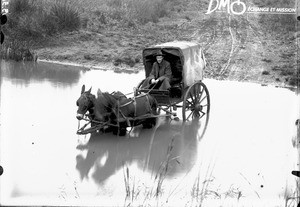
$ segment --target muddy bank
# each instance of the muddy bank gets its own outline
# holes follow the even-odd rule
[[[37,62],[51,63],[55,64],[59,64],[68,66],[72,66],[79,67],[83,70],[88,70],[86,71],[93,70],[102,70],[104,71],[111,70],[118,73],[124,72],[125,73],[137,73],[142,70],[143,70],[143,65],[141,64],[139,64],[134,67],[129,67],[125,65],[116,66],[112,63],[102,62],[96,63],[98,64],[81,63],[66,61],[51,60],[43,59],[38,59]]]
[[[203,20],[198,17],[193,23],[185,24],[178,26],[178,21],[174,21],[170,23],[167,19],[156,24],[148,24],[138,29],[126,29],[104,30],[100,32],[92,32],[83,30],[67,33],[58,37],[48,45],[38,48],[34,48],[40,60],[55,61],[61,63],[77,65],[90,69],[111,69],[117,71],[131,71],[135,72],[143,69],[142,58],[142,50],[147,47],[166,42],[179,40],[190,41],[194,41],[200,44],[204,51],[208,63],[207,68],[204,72],[206,78],[225,80],[234,80],[242,82],[252,82],[270,85],[268,84],[284,87],[296,87],[299,82],[299,77],[297,77],[297,46],[295,43],[299,38],[290,33],[285,36],[286,40],[282,41],[271,36],[265,36],[262,31],[259,35],[256,30],[260,30],[262,28],[253,28],[257,21],[251,20],[242,20],[247,22],[247,28],[236,28],[232,33],[239,36],[232,38],[228,32],[229,28],[225,25],[215,25],[215,27],[208,26],[215,21],[210,18]],[[203,25],[200,27],[195,27],[195,25]],[[169,24],[175,27],[168,26],[165,26]]]
[[[104,62],[100,62],[96,64],[80,63],[73,62],[67,61],[49,60],[45,59],[38,59],[37,62],[41,62],[65,65],[70,66],[80,67],[81,70],[87,70],[85,71],[94,70],[102,70],[104,71],[111,70],[117,73],[126,73],[128,74],[133,73],[137,73],[144,70],[144,67],[142,63],[140,63],[134,66],[135,67],[130,67],[126,65],[115,66],[113,63]],[[224,77],[217,77],[211,76],[205,72],[205,74],[206,74],[204,78],[220,80],[227,80],[243,82],[250,82],[260,84],[263,86],[267,86],[270,85],[281,88],[287,88],[295,92],[297,92],[297,87],[295,86],[285,85],[287,84],[275,82],[271,80],[264,79],[264,81],[253,80],[241,81],[232,77],[228,78]]]
[[[57,33],[27,42],[22,45],[32,53],[37,55],[40,61],[44,60],[81,66],[90,69],[102,69],[107,70],[136,72],[143,69],[142,62],[142,50],[149,46],[172,41],[193,41],[199,43],[202,47],[208,63],[204,74],[206,78],[226,80],[234,80],[244,82],[254,82],[262,84],[270,84],[285,87],[297,87],[300,82],[300,69],[296,62],[299,57],[299,28],[293,15],[288,14],[280,15],[266,15],[262,13],[249,13],[242,15],[231,15],[225,12],[215,12],[207,14],[210,0],[198,1],[191,0],[185,1],[166,1],[170,2],[159,7],[163,12],[160,16],[154,15],[158,10],[151,10],[148,4],[145,11],[140,9],[143,7],[128,7],[124,1],[103,1],[85,0],[69,6],[76,9],[80,8],[80,26],[74,30],[61,30]],[[249,0],[249,4],[263,7],[294,8],[294,1],[264,2]],[[27,53],[21,51],[20,59],[26,59]],[[8,40],[2,47],[12,48]],[[139,11],[138,16],[132,16],[133,11]],[[145,20],[146,13],[150,17],[156,17]],[[10,28],[8,23],[6,29]],[[25,29],[28,25],[23,25]]]

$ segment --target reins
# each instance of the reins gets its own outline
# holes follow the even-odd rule
[[[134,116],[136,116],[137,112],[137,106],[136,99],[146,96],[147,102],[150,103],[150,101],[148,95],[151,90],[155,87],[157,83],[146,93],[142,93],[132,98],[128,98],[125,96],[133,93],[129,93],[125,95],[124,94],[120,92],[119,98],[117,92],[107,93],[103,93],[103,97],[102,95],[104,101],[100,101],[106,112],[101,114],[105,117],[106,117],[112,113],[116,116],[117,120],[119,120],[120,116],[126,121],[128,126],[130,126],[130,123],[128,117],[124,115],[123,111],[120,109],[127,106],[131,104],[134,104]],[[109,123],[109,121],[103,122],[93,120],[90,116],[89,118],[82,118],[82,120],[84,120],[88,121],[84,126],[80,128],[80,119],[78,122],[78,131],[83,130],[84,130],[87,125],[93,122],[101,125]],[[95,113],[97,103],[96,102],[96,97],[92,94],[87,94],[83,97],[87,100],[89,100],[93,103],[94,111],[95,112],[88,114],[90,115],[86,114],[83,115],[87,117]],[[127,103],[121,104],[120,103],[120,99],[121,101],[122,97],[126,98],[126,100],[130,99]]]

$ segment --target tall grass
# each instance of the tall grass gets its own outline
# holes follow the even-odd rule
[[[50,5],[42,4],[44,3],[37,0],[11,0],[9,4],[9,15],[7,25],[8,34],[12,33],[14,34],[18,33],[17,38],[28,39],[32,39],[39,38],[47,36],[66,31],[71,31],[76,30],[80,28],[80,17],[79,13],[74,5],[68,1],[57,1]],[[16,38],[15,36],[10,38]]]
[[[174,5],[173,1],[163,0],[108,0],[101,0],[101,6],[96,6],[96,3],[94,8],[85,8],[85,13],[89,12],[90,18],[90,21],[88,25],[88,29],[97,30],[96,26],[97,27],[113,26],[124,27],[135,27],[140,24],[145,24],[149,22],[153,22],[155,23],[160,20],[158,19],[169,15]]]
[[[127,165],[124,169],[125,162],[124,164],[123,162],[123,175],[125,187],[126,197],[125,195],[125,200],[126,206],[131,206],[131,204],[138,200],[139,200],[139,196],[144,196],[144,198],[142,198],[143,202],[144,203],[154,198],[159,199],[161,195],[162,195],[164,190],[163,185],[164,181],[166,178],[169,171],[169,166],[172,160],[171,158],[172,152],[174,148],[174,136],[170,141],[169,145],[167,149],[166,156],[164,160],[159,166],[158,171],[154,174],[154,172],[151,173],[151,184],[150,186],[143,185],[142,187],[137,184],[135,180],[135,177],[130,176],[130,171]],[[153,179],[152,175],[155,175]]]
[[[160,0],[154,0],[150,1],[146,0],[126,0],[128,1],[123,0],[126,2],[124,4],[131,8],[127,11],[129,18],[137,21],[140,23],[144,24],[150,22],[158,22],[159,18],[163,17],[168,15],[171,5],[168,1]]]
[[[3,28],[6,38],[3,46],[2,55],[11,57],[13,59],[20,59],[20,57],[16,58],[11,54],[18,54],[14,50],[20,51],[31,50],[35,45],[39,45],[49,37],[62,32],[76,30],[80,28],[80,16],[76,8],[68,1],[57,1],[49,5],[45,5],[42,1],[34,0],[10,0],[8,9],[9,11],[7,24]],[[7,55],[9,49],[10,55]],[[25,44],[27,48],[23,48]],[[23,57],[23,54],[19,55]]]
[[[76,7],[71,3],[67,1],[58,1],[53,5],[51,6],[50,11],[49,17],[54,20],[54,21],[57,26],[58,31],[71,31],[79,29],[80,25],[80,18],[79,13]]]
[[[287,34],[290,32],[294,33],[296,31],[297,27],[296,28],[297,22],[296,18],[291,17],[291,15],[260,15],[259,18],[259,22],[267,31],[272,33],[275,35],[282,36],[283,34]],[[258,0],[254,0],[254,4],[261,7],[269,7],[269,8],[273,7],[278,8],[294,8],[297,6],[296,5],[295,1],[279,0],[268,0],[262,1]]]

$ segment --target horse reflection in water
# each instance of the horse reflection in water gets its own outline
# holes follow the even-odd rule
[[[142,127],[135,127],[132,132],[125,137],[119,137],[108,134],[92,134],[87,144],[81,144],[76,147],[82,151],[88,150],[85,158],[81,153],[76,157],[77,163],[76,167],[79,172],[82,179],[92,177],[97,184],[102,185],[107,179],[118,171],[123,169],[124,165],[130,166],[130,164],[137,163],[137,165],[141,171],[146,171],[150,173],[157,174],[163,162],[166,161],[167,154],[170,144],[172,144],[172,149],[170,152],[168,171],[166,176],[173,176],[178,173],[187,172],[191,169],[196,161],[197,149],[200,137],[199,136],[200,121],[194,119],[191,123],[177,122],[170,122],[168,120],[161,118],[157,126],[151,129],[142,129]]]

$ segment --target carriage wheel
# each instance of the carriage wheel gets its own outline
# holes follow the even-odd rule
[[[195,118],[202,119],[206,119],[205,127],[205,129],[208,122],[210,107],[210,98],[208,90],[205,84],[199,81],[199,82],[194,83],[193,85],[188,88],[184,97],[182,111],[182,115],[183,121],[187,121],[191,120]]]

